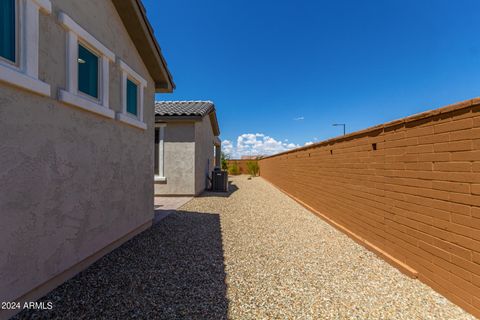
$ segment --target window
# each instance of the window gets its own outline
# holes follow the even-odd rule
[[[159,176],[159,167],[160,169],[159,162],[159,147],[160,139],[159,134],[160,128],[155,128],[155,135],[154,142],[155,140],[154,160],[155,158],[154,165],[154,174],[155,176]]]
[[[0,57],[14,63],[16,62],[16,11],[15,0],[2,0],[0,3]]]
[[[127,112],[133,115],[137,116],[137,105],[138,101],[137,98],[138,86],[133,82],[129,79],[127,79]]]
[[[166,181],[164,169],[164,147],[165,131],[166,123],[157,123],[155,130],[155,143],[154,156],[155,160],[154,171],[154,181]]]
[[[121,88],[122,96],[122,112],[117,112],[116,116],[117,120],[121,121],[127,124],[144,130],[147,128],[146,124],[143,120],[143,112],[144,90],[148,83],[136,72],[120,59],[117,60],[118,64],[122,72],[122,84]]]
[[[0,0],[0,81],[34,92],[41,95],[50,96],[50,85],[38,79],[39,34],[39,12],[51,14],[51,4],[49,0]]]
[[[99,115],[109,118],[115,118],[115,112],[109,108],[109,67],[110,61],[114,61],[115,55],[94,37],[81,27],[66,14],[60,11],[59,18],[60,23],[68,30],[67,39],[67,51],[66,90],[59,90],[59,100],[69,104]]]
[[[93,53],[82,45],[80,43],[78,46],[78,90],[90,96],[98,99],[98,78],[99,74],[98,69],[98,57]]]

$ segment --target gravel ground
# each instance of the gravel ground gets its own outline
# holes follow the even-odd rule
[[[219,215],[195,212],[177,211],[164,218],[160,222],[102,258],[91,266],[44,297],[40,301],[53,302],[53,309],[49,311],[23,311],[14,319],[106,319],[110,320],[145,319],[226,319],[228,304],[226,296],[226,289]]]
[[[305,209],[260,178],[249,180],[244,176],[233,178],[232,190],[228,197],[210,194],[192,200],[151,228],[103,258],[89,268],[44,297],[41,301],[54,301],[53,311],[23,312],[16,318],[21,319],[57,318],[62,319],[226,319],[363,319],[475,319],[419,281],[407,277]]]
[[[409,278],[286,196],[261,178],[248,179],[244,176],[233,177],[233,182],[239,189],[227,198],[204,197],[195,199],[181,208],[187,211],[220,212],[229,305],[228,316],[233,319],[443,319],[475,319],[473,317],[419,281]]]

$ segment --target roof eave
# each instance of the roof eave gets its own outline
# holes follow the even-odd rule
[[[196,115],[155,115],[155,120],[156,122],[167,121],[200,121],[204,118],[202,116]]]
[[[162,54],[160,47],[153,33],[153,30],[146,16],[145,10],[140,0],[112,0],[115,7],[139,53],[155,83],[155,92],[170,93],[175,89],[175,84],[172,76],[169,70],[165,59]]]
[[[211,125],[214,136],[219,136],[220,134],[220,130],[215,110],[211,110],[208,114],[204,116],[198,115],[160,115],[156,114],[155,117],[155,122],[159,122],[180,121],[201,121],[204,117],[208,116],[210,120]]]
[[[215,136],[219,136],[220,134],[220,130],[217,117],[216,114],[215,108],[213,108],[209,115],[210,116],[210,120],[212,127],[213,132]]]

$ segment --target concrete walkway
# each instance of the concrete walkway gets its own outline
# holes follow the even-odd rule
[[[155,224],[159,222],[172,213],[173,213],[179,208],[184,205],[188,202],[193,199],[193,196],[181,196],[177,197],[155,196],[154,201],[154,216],[153,223]]]
[[[155,225],[108,255],[42,299],[53,302],[54,310],[48,311],[23,312],[18,318],[98,319],[350,319],[474,319],[470,315],[418,281],[407,277],[315,216],[260,178],[248,179],[244,176],[233,178],[230,194],[222,196],[207,193],[190,201]]]

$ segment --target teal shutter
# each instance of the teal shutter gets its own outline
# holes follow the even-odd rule
[[[15,26],[16,22],[15,11],[15,0],[0,0],[0,56],[11,61],[15,63],[16,61],[16,30]]]
[[[127,112],[134,115],[138,116],[137,109],[137,95],[138,89],[137,85],[133,82],[131,80],[127,79]]]
[[[99,58],[93,53],[89,50],[83,46],[79,44],[78,47],[78,90],[95,98],[98,98],[98,63]]]

